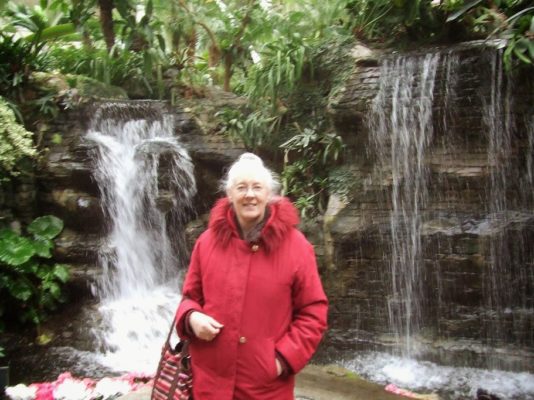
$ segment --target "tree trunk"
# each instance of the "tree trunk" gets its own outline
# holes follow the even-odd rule
[[[98,0],[100,11],[100,22],[102,30],[108,51],[112,49],[115,43],[114,26],[112,15],[112,11],[114,7],[113,0]]]
[[[224,55],[224,91],[229,92],[231,91],[230,85],[230,81],[233,73],[232,66],[233,68],[233,59],[232,54],[233,53],[229,52]]]
[[[190,66],[194,66],[195,60],[196,51],[197,39],[197,33],[195,27],[196,26],[192,26],[191,30],[188,34],[186,40],[187,49],[186,54],[187,64]]]

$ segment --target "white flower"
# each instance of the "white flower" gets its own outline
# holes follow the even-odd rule
[[[76,380],[72,379],[67,379],[57,386],[54,390],[53,394],[55,400],[85,400],[90,399],[92,395],[92,391],[81,381]]]
[[[94,397],[98,397],[101,395],[103,399],[106,399],[113,396],[118,395],[129,393],[132,389],[130,385],[127,381],[108,378],[102,378],[96,385],[94,389]]]
[[[37,387],[29,387],[23,384],[18,384],[18,385],[6,388],[5,391],[6,395],[12,400],[32,400],[35,398]]]

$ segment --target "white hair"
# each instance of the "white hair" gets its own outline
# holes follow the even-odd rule
[[[244,174],[253,171],[254,175],[263,183],[267,186],[272,196],[277,195],[279,190],[280,184],[275,173],[266,167],[260,157],[252,153],[244,153],[231,165],[221,183],[221,188],[227,193],[236,182],[236,179]]]

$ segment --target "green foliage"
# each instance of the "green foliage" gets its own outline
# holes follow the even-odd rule
[[[352,17],[351,22],[352,30],[355,36],[363,40],[370,40],[399,45],[399,40],[405,38],[421,42],[432,38],[439,37],[443,34],[443,16],[440,10],[429,0],[350,0],[347,4],[348,11]]]
[[[356,37],[362,39],[374,39],[382,37],[386,33],[384,27],[384,20],[394,8],[393,2],[389,0],[376,0],[372,1],[364,0],[352,0],[347,2],[346,7],[351,19],[350,24],[353,32]]]
[[[511,70],[516,65],[532,65],[534,61],[534,7],[531,2],[524,0],[501,0],[497,1],[479,0],[466,1],[450,0],[445,3],[446,10],[450,13],[446,22],[457,21],[467,26],[474,34],[478,34],[488,38],[501,38],[506,40],[506,49],[504,53],[504,63],[507,70]]]
[[[4,25],[0,37],[0,94],[16,99],[20,98],[24,100],[22,89],[33,71],[43,71],[51,69],[50,60],[47,50],[47,46],[56,40],[71,35],[76,31],[73,24],[65,20],[65,15],[55,6],[45,10],[39,6],[29,7],[25,5],[16,5],[10,1],[8,9],[4,12],[5,18],[8,22]]]
[[[0,320],[1,326],[15,318],[24,323],[32,323],[38,326],[46,317],[48,312],[55,309],[59,303],[65,300],[61,286],[69,280],[69,271],[68,266],[51,262],[51,251],[54,246],[53,239],[63,230],[63,222],[55,216],[47,215],[36,219],[26,228],[30,236],[23,236],[8,228],[0,229]]]
[[[69,46],[53,48],[49,54],[52,66],[63,74],[70,74],[86,76],[108,85],[128,88],[137,87],[143,88],[148,97],[158,97],[157,86],[162,84],[161,65],[152,66],[154,74],[146,72],[147,64],[145,58],[146,54],[142,52],[120,51],[116,48],[110,53],[105,49],[99,49]],[[69,83],[74,88],[84,79],[78,78],[72,78]]]
[[[162,24],[160,20],[153,15],[153,4],[152,0],[148,0],[142,8],[143,14],[138,21],[136,15],[140,11],[128,1],[123,0],[115,2],[120,15],[122,18],[116,21],[121,40],[126,50],[144,53],[145,59],[149,59],[150,63],[157,59],[165,49],[165,41],[161,33],[162,29]],[[152,71],[148,68],[147,71]]]
[[[271,145],[280,122],[280,118],[275,116],[271,116],[265,111],[260,109],[247,115],[238,110],[227,108],[216,113],[216,117],[219,117],[222,121],[221,133],[227,135],[231,140],[241,142],[248,151],[256,151],[261,145]]]
[[[298,7],[282,4],[267,11],[268,15],[262,27],[251,29],[251,35],[257,38],[251,50],[251,58],[254,54],[254,62],[247,68],[243,85],[243,92],[250,100],[255,111],[237,120],[233,127],[241,129],[239,135],[248,148],[252,149],[256,146],[267,145],[277,147],[284,138],[281,136],[290,132],[281,128],[293,122],[292,117],[301,118],[301,113],[288,113],[289,108],[307,83],[314,81],[316,68],[315,64],[317,49],[325,45],[345,41],[350,35],[343,22],[347,19],[344,0],[325,2],[314,0],[299,2]],[[323,90],[329,86],[330,81],[327,75],[332,72],[330,66],[318,65],[318,69],[325,73],[325,77],[314,83],[318,90]],[[314,106],[307,103],[304,113]]]
[[[267,98],[274,108],[276,107],[280,95],[290,93],[295,87],[297,83],[301,78],[305,62],[308,47],[300,34],[296,33],[288,38],[280,37],[273,41],[266,44],[261,55],[263,61],[251,67],[250,72],[250,79],[248,82],[248,95],[253,99],[260,99]]]
[[[12,35],[4,33],[0,33],[0,92],[5,94],[16,93],[16,89],[26,82],[29,76],[31,71],[42,70],[46,69],[49,65],[47,54],[41,52],[42,44],[38,44],[32,41],[29,42],[22,38],[16,38]]]
[[[350,22],[354,35],[360,39],[383,41],[390,43],[406,43],[406,39],[411,43],[451,41],[462,41],[474,39],[482,39],[501,38],[507,41],[504,60],[507,70],[520,63],[532,65],[534,59],[532,55],[534,48],[534,8],[530,0],[446,0],[438,2],[427,0],[349,0],[346,6],[351,18]]]
[[[323,130],[319,127],[305,128],[285,142],[280,146],[284,151],[284,169],[281,175],[284,194],[293,198],[303,217],[311,217],[324,211],[328,198],[329,190],[335,187],[338,182],[332,181],[332,170],[339,158],[344,148],[341,136]]]
[[[19,172],[16,167],[17,163],[24,157],[36,157],[36,152],[32,138],[32,133],[28,131],[21,125],[17,123],[14,113],[9,107],[7,102],[0,97],[0,178],[4,179],[8,177],[17,175]]]

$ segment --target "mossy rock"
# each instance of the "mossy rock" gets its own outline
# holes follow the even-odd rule
[[[125,90],[117,86],[109,85],[86,76],[70,74],[63,75],[57,72],[32,72],[31,81],[35,87],[48,92],[63,94],[70,90],[75,89],[79,97],[84,98],[119,99],[129,99]]]
[[[83,98],[89,98],[117,99],[119,100],[128,99],[128,96],[125,90],[119,87],[107,84],[85,76],[77,75],[69,75],[65,75],[71,87],[77,89],[79,95]]]
[[[70,87],[64,75],[57,72],[45,72],[37,71],[31,73],[30,82],[36,87],[45,91],[50,92],[55,92],[57,93],[68,90]]]

